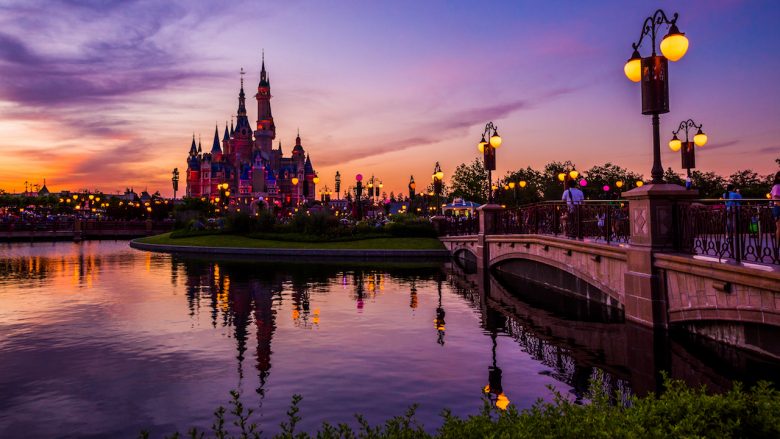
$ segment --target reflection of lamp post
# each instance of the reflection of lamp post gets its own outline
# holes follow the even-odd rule
[[[499,409],[506,410],[510,402],[507,396],[504,394],[502,384],[502,370],[497,365],[496,351],[497,349],[497,335],[496,331],[491,331],[492,347],[492,364],[489,368],[488,384],[483,390]]]
[[[662,10],[658,9],[652,16],[646,18],[638,41],[632,44],[633,52],[631,57],[625,65],[624,70],[627,77],[634,82],[642,82],[642,114],[652,115],[653,135],[653,165],[651,173],[653,183],[663,183],[663,168],[661,164],[659,124],[661,123],[658,115],[669,112],[668,79],[668,60],[675,62],[684,56],[688,48],[688,41],[684,34],[680,32],[676,25],[678,14],[674,14],[671,21]],[[652,47],[652,53],[650,57],[642,58],[638,51],[644,37],[650,35]],[[660,47],[663,56],[658,56],[656,52],[656,35],[661,25],[669,25],[669,31],[661,42]]]
[[[702,124],[697,124],[691,119],[681,122],[677,130],[673,132],[673,137],[669,143],[669,147],[673,152],[681,151],[682,168],[687,169],[687,176],[686,185],[689,190],[689,185],[691,176],[690,169],[695,168],[695,150],[694,145],[700,147],[704,146],[708,140],[707,136],[702,130]],[[689,129],[695,128],[698,130],[694,137],[692,143],[689,139]],[[677,134],[684,129],[685,137],[685,142],[679,140]]]
[[[176,197],[176,193],[178,190],[179,177],[179,173],[178,168],[174,168],[172,172],[172,184],[174,195],[173,193],[173,198],[175,201]]]
[[[440,201],[440,196],[442,189],[443,178],[444,174],[441,169],[439,162],[436,162],[433,174],[432,175],[433,185],[434,191],[436,198],[436,207],[435,212],[440,214],[441,210]]]
[[[437,343],[444,347],[445,325],[445,312],[442,306],[442,286],[441,277],[438,280],[438,306],[436,309],[436,316],[434,320],[434,326],[437,331]]]
[[[496,169],[496,149],[502,144],[502,140],[497,131],[497,127],[491,122],[487,123],[481,139],[478,145],[479,152],[483,154],[484,166],[488,173],[487,179],[488,199],[488,204],[493,204],[492,171]],[[487,135],[489,141],[485,141]]]

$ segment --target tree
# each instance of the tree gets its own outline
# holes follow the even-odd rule
[[[708,172],[702,172],[694,169],[691,174],[691,179],[693,188],[699,190],[700,197],[705,198],[721,198],[725,190],[726,182],[724,178],[710,171]]]
[[[568,160],[564,162],[551,162],[547,164],[542,172],[541,179],[539,186],[545,200],[561,200],[564,190],[564,183],[558,179],[558,175],[563,172],[567,172],[576,168],[572,162]]]
[[[757,173],[749,169],[745,170],[738,170],[729,177],[728,182],[736,187],[745,198],[763,198],[770,188],[766,183],[766,180],[761,178]]]
[[[583,188],[586,198],[591,199],[612,199],[617,197],[619,193],[634,188],[636,181],[643,179],[641,175],[622,167],[621,167],[608,162],[601,166],[595,166],[584,172],[583,176],[588,184]],[[619,181],[623,183],[623,188],[617,188],[615,183]],[[609,186],[611,190],[607,191],[603,190],[604,186]]]
[[[483,205],[487,200],[487,172],[481,160],[475,159],[471,164],[460,164],[455,170],[450,181],[450,195],[453,197],[460,197],[466,200],[475,202]]]
[[[501,204],[512,205],[519,205],[538,202],[542,200],[542,193],[541,189],[543,182],[542,173],[533,169],[530,167],[507,173],[500,182],[500,187],[498,200]],[[511,182],[515,184],[515,189],[503,189]],[[520,186],[521,181],[525,181],[525,187]]]
[[[685,180],[681,176],[681,175],[676,172],[670,167],[664,172],[663,178],[666,183],[671,184],[675,184],[683,186],[685,185]]]

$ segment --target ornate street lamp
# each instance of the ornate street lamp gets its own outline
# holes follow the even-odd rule
[[[673,152],[681,151],[682,167],[687,170],[687,176],[686,187],[690,182],[690,169],[695,168],[695,150],[694,145],[700,147],[704,146],[708,140],[707,136],[702,130],[702,124],[697,124],[691,119],[681,122],[677,130],[673,132],[673,137],[669,143],[669,147]],[[689,130],[694,128],[698,130],[694,136],[693,141],[689,141]],[[684,129],[685,137],[685,142],[681,141],[678,137],[678,133]]]
[[[487,123],[483,132],[482,137],[478,145],[478,151],[483,154],[484,166],[488,173],[487,183],[488,195],[488,204],[493,204],[492,171],[496,169],[496,149],[501,146],[502,140],[497,131],[497,127],[491,122]],[[489,141],[485,141],[487,136]]]
[[[633,52],[624,69],[626,76],[633,82],[641,82],[642,104],[642,114],[652,115],[653,135],[653,165],[651,173],[653,183],[663,183],[663,168],[661,164],[659,127],[660,123],[659,115],[669,112],[668,71],[668,60],[677,61],[684,56],[688,48],[688,39],[679,30],[676,25],[678,14],[674,14],[671,21],[660,8],[650,17],[646,18],[638,41],[632,44]],[[638,49],[646,35],[650,35],[652,46],[651,56],[643,58],[639,54]],[[658,30],[663,25],[669,25],[669,31],[660,44],[662,56],[656,54],[656,38]]]
[[[443,180],[444,173],[442,171],[438,161],[436,162],[432,177],[434,192],[436,199],[436,208],[435,210],[438,215],[441,211],[440,200],[440,195],[442,190]]]
[[[337,195],[337,199],[341,200],[340,199],[341,179],[341,177],[339,171],[337,171],[335,177],[335,191]]]
[[[408,185],[409,193],[409,197],[410,201],[414,200],[415,196],[416,182],[415,184],[414,177],[410,175],[410,180]]]
[[[178,168],[174,168],[172,172],[172,185],[174,194],[173,197],[174,201],[176,198],[176,193],[178,190],[179,177],[179,173]]]
[[[356,188],[355,186],[356,205],[357,209],[356,214],[358,220],[362,219],[362,212],[361,199],[363,187],[362,186],[362,181],[363,177],[362,174],[356,174]]]

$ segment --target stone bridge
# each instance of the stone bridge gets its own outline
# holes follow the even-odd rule
[[[723,262],[718,259],[672,252],[667,244],[671,234],[671,226],[659,224],[669,220],[668,212],[653,199],[653,193],[645,191],[635,195],[630,208],[632,218],[642,218],[641,227],[633,226],[629,243],[610,244],[538,234],[495,234],[495,217],[502,209],[498,206],[485,205],[481,209],[479,234],[442,237],[442,241],[456,260],[474,262],[478,270],[486,274],[503,268],[528,281],[565,294],[575,294],[623,310],[626,320],[650,327],[667,328],[671,325],[681,326],[693,332],[733,344],[757,346],[773,355],[780,355],[780,343],[775,336],[780,335],[780,270],[776,267],[756,264]]]

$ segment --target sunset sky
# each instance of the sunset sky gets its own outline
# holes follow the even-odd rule
[[[440,161],[447,181],[457,164],[472,161],[485,122],[495,122],[505,142],[498,152],[498,174],[525,166],[540,167],[551,161],[573,160],[580,170],[610,161],[648,175],[652,162],[650,117],[641,115],[639,86],[626,80],[622,69],[644,21],[658,7],[680,13],[679,26],[691,41],[687,56],[670,66],[671,112],[661,117],[663,165],[679,169],[680,159],[665,146],[680,121],[691,117],[703,124],[711,142],[697,153],[697,168],[727,175],[747,167],[764,174],[775,170],[780,151],[780,2],[774,1],[471,1],[285,1],[281,2],[112,1],[0,1],[0,145],[5,156],[0,161],[0,189],[21,192],[25,181],[40,184],[45,176],[50,191],[90,188],[113,193],[128,186],[171,194],[170,173],[175,166],[183,171],[193,132],[202,137],[205,150],[210,148],[216,122],[221,131],[236,111],[240,68],[247,70],[247,93],[255,94],[263,49],[270,77],[277,137],[289,155],[297,128],[323,183],[331,186],[337,169],[348,186],[357,172],[382,178],[387,192],[405,192],[410,174],[419,182],[429,182],[435,161]],[[247,107],[253,125],[257,109],[253,98]],[[649,55],[649,41],[641,52]]]

